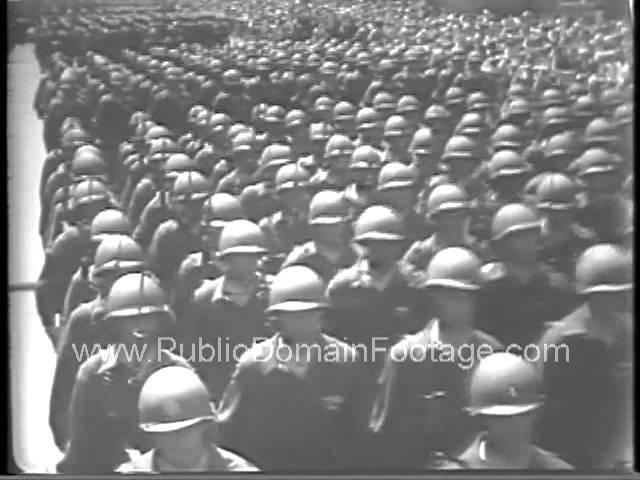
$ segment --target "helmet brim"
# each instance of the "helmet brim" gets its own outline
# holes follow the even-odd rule
[[[223,258],[229,255],[234,254],[243,254],[262,255],[268,253],[267,249],[263,247],[255,245],[250,245],[248,246],[239,246],[228,248],[219,252],[218,255],[219,258]]]
[[[161,313],[169,316],[172,321],[175,320],[174,314],[168,305],[163,305],[161,306],[144,306],[128,308],[108,312],[104,317],[105,320],[110,319],[116,319],[141,316]]]
[[[347,220],[345,216],[320,216],[322,217],[317,217],[309,221],[309,225],[333,225],[342,224],[346,222]]]
[[[272,305],[266,309],[266,313],[271,314],[281,312],[303,312],[321,309],[325,309],[328,307],[327,303],[321,302],[305,301],[295,300],[291,300]]]
[[[215,415],[205,416],[173,422],[140,424],[141,430],[147,433],[164,433],[178,431],[195,425],[207,421],[215,421]]]
[[[472,407],[467,409],[471,415],[500,416],[514,416],[528,413],[538,408],[542,405],[542,402],[535,402],[533,403],[518,405],[496,405],[476,408]]]
[[[396,233],[378,232],[368,232],[354,237],[354,242],[362,244],[372,241],[401,241],[407,239],[404,235]]]
[[[608,284],[596,285],[591,287],[579,289],[579,294],[585,295],[595,293],[618,293],[631,291],[633,288],[633,283],[626,283],[622,284]]]
[[[415,187],[415,182],[411,181],[394,181],[385,184],[381,186],[376,189],[380,192],[399,189],[406,189]]]
[[[499,240],[503,239],[508,236],[518,233],[531,230],[537,230],[539,231],[541,227],[541,223],[538,221],[534,222],[531,222],[519,225],[513,226],[507,229],[499,235],[493,236],[493,240]]]
[[[424,282],[423,287],[426,288],[432,288],[436,287],[443,288],[460,290],[465,291],[476,291],[480,289],[479,285],[452,279],[431,279]]]

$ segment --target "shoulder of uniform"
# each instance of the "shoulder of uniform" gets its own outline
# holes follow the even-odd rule
[[[328,288],[329,291],[335,290],[335,289],[348,286],[354,281],[358,278],[358,273],[355,266],[351,266],[344,269],[339,270],[334,276],[329,283]]]
[[[106,349],[101,348],[99,352],[92,354],[86,361],[82,363],[78,371],[78,378],[83,378],[85,380],[98,372],[103,364],[111,357]]]
[[[181,227],[175,219],[168,219],[161,223],[157,228],[156,233],[167,234],[170,232],[175,232],[179,231]]]
[[[215,279],[205,279],[202,283],[196,290],[194,294],[194,298],[196,302],[201,301],[205,299],[210,299],[213,293],[218,286],[221,281],[222,277],[219,277]]]
[[[505,267],[503,263],[498,261],[485,263],[481,268],[481,277],[484,282],[493,281],[502,278],[506,276],[506,271]]]
[[[238,369],[245,370],[249,370],[257,366],[266,359],[271,358],[270,352],[272,352],[275,345],[275,337],[274,336],[257,343],[255,343],[247,350],[242,354],[237,363]]]

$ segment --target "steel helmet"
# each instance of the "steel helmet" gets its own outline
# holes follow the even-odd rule
[[[366,107],[359,110],[356,116],[357,131],[376,128],[382,128],[382,120],[378,112],[374,108]]]
[[[264,149],[259,162],[260,170],[269,169],[273,168],[276,171],[280,167],[289,163],[292,161],[292,154],[291,149],[288,145],[280,144],[271,144]]]
[[[454,135],[446,142],[442,158],[445,161],[455,158],[475,159],[480,160],[479,155],[478,143],[473,139],[469,137],[460,135]]]
[[[614,244],[601,243],[593,246],[584,251],[577,261],[576,266],[576,284],[578,293],[584,295],[593,293],[622,292],[630,291],[633,287],[633,262],[631,253]]]
[[[447,107],[451,106],[455,107],[456,106],[464,105],[466,102],[466,93],[464,89],[458,86],[454,86],[447,89],[444,95],[444,103]]]
[[[272,105],[267,108],[264,113],[263,118],[264,122],[272,124],[284,125],[285,121],[286,111],[283,106],[277,105]]]
[[[520,154],[512,150],[500,150],[493,155],[487,165],[487,169],[490,180],[494,180],[502,177],[519,176],[527,174],[531,171],[531,167],[523,158]]]
[[[415,155],[429,155],[433,153],[434,136],[431,128],[427,127],[423,127],[417,130],[416,130],[414,134],[408,150],[411,153]]]
[[[613,172],[619,169],[622,162],[619,156],[615,155],[604,149],[600,148],[589,148],[577,159],[569,166],[569,171],[575,174],[578,178],[590,175]]]
[[[238,70],[234,69],[230,69],[223,72],[222,79],[223,83],[227,86],[238,86],[242,84],[242,78],[241,74]]]
[[[568,96],[576,99],[589,94],[589,89],[584,83],[580,82],[573,82],[567,89],[567,94]]]
[[[180,173],[194,171],[199,171],[201,167],[195,159],[184,153],[173,153],[168,156],[165,164],[163,166],[167,177],[177,178]]]
[[[341,156],[351,156],[355,149],[355,145],[353,141],[344,135],[339,134],[335,134],[330,137],[325,146],[325,152],[324,156],[327,158],[331,158]]]
[[[301,126],[308,126],[308,119],[307,115],[304,110],[298,109],[293,109],[288,112],[285,117],[285,128],[293,128]]]
[[[532,106],[528,100],[521,98],[516,98],[509,102],[502,112],[501,116],[501,120],[505,122],[514,121],[512,122],[521,123],[527,119],[531,114]]]
[[[546,108],[551,107],[561,107],[566,106],[568,102],[566,95],[560,89],[554,88],[549,88],[544,90],[540,98],[540,105]]]
[[[277,192],[281,192],[294,189],[307,188],[311,175],[308,170],[301,167],[295,163],[291,163],[286,165],[281,166],[278,170],[275,177],[275,188]]]
[[[355,107],[352,103],[345,101],[340,101],[334,106],[333,111],[333,121],[350,121],[355,120],[357,112]]]
[[[451,118],[452,114],[447,108],[441,105],[437,104],[433,104],[425,110],[424,119],[427,124],[428,124],[434,121],[443,121],[448,122]]]
[[[326,308],[328,304],[326,296],[326,284],[316,272],[308,267],[299,265],[285,267],[279,272],[274,277],[270,287],[268,313],[289,312],[301,312]]]
[[[390,207],[381,205],[374,205],[365,209],[354,223],[354,242],[359,243],[378,240],[383,241],[397,241],[406,239],[404,223],[399,213]]]
[[[178,146],[173,140],[166,138],[162,138],[151,141],[145,161],[150,164],[157,164],[166,161],[172,153],[177,153],[179,150]]]
[[[171,200],[174,202],[181,202],[191,200],[203,200],[211,194],[211,183],[209,179],[200,173],[193,171],[186,171],[178,174],[173,184],[171,192]]]
[[[601,105],[606,108],[615,108],[623,103],[624,103],[624,98],[619,90],[615,88],[609,88],[602,91],[599,100]]]
[[[613,117],[613,121],[619,126],[632,124],[633,120],[633,105],[626,103],[625,104],[618,106],[614,112]]]
[[[498,210],[494,216],[491,227],[492,233],[492,239],[495,241],[500,240],[511,234],[528,230],[540,230],[540,222],[538,217],[534,210],[524,204],[512,203],[504,206]]]
[[[84,146],[77,149],[71,164],[71,172],[75,178],[88,177],[99,177],[105,179],[108,172],[107,165],[99,151],[86,149],[90,146]]]
[[[491,146],[494,152],[504,149],[516,150],[520,150],[524,147],[525,143],[524,135],[521,129],[517,126],[513,124],[502,124],[496,129],[491,137]]]
[[[445,184],[437,186],[431,191],[427,200],[427,214],[431,219],[441,213],[447,212],[468,211],[472,208],[472,204],[467,194],[462,188],[457,185],[451,184]]]
[[[474,291],[480,289],[481,277],[481,263],[478,257],[471,251],[465,248],[457,247],[450,247],[442,250],[435,254],[429,263],[426,272],[426,281],[421,285],[426,288],[439,287],[450,288],[469,291]]]
[[[105,184],[98,179],[88,178],[74,185],[71,190],[71,200],[73,206],[103,201],[109,203],[111,199],[111,193]]]
[[[501,416],[512,416],[527,413],[543,405],[542,381],[536,369],[522,357],[506,352],[497,352],[482,359],[472,375],[470,386],[470,404],[467,410],[474,415]]]
[[[346,222],[349,216],[349,212],[348,205],[342,193],[331,190],[323,190],[314,195],[310,203],[309,208],[308,220],[309,225],[327,225],[340,224]]]
[[[413,188],[416,184],[418,176],[418,173],[414,167],[398,162],[390,162],[385,164],[379,172],[378,181],[378,191],[383,191],[401,188]]]
[[[596,116],[598,107],[597,102],[589,95],[584,95],[577,98],[572,107],[573,116],[577,118],[590,119]]]
[[[542,127],[546,129],[550,127],[568,127],[571,122],[571,113],[569,109],[565,107],[551,106],[553,107],[546,108],[543,112],[541,118]]]
[[[612,122],[604,118],[595,118],[586,126],[584,134],[584,143],[587,147],[596,146],[604,146],[612,144],[618,140],[616,125]]]
[[[485,93],[480,91],[477,91],[470,94],[467,98],[466,102],[467,110],[470,112],[482,111],[485,110],[491,106],[491,101],[489,97]]]
[[[392,115],[386,120],[384,127],[384,138],[399,137],[406,137],[412,135],[412,127],[408,120],[404,117],[399,115]]]
[[[549,173],[541,179],[536,188],[536,205],[539,210],[568,210],[576,207],[576,200],[577,186],[570,178],[565,175],[557,173]]]
[[[133,230],[133,225],[125,213],[120,210],[114,208],[110,208],[102,211],[93,218],[90,228],[91,238],[97,240],[101,240],[106,236],[115,234],[124,235],[130,235]]]
[[[145,134],[145,141],[151,141],[157,139],[165,138],[169,139],[173,139],[174,135],[165,127],[160,125],[155,125],[148,129]]]
[[[139,424],[142,431],[149,433],[160,433],[177,431],[204,422],[215,421],[215,415],[210,402],[208,390],[198,375],[192,369],[181,366],[164,366],[153,373],[148,377],[142,386],[138,399]]]
[[[242,205],[238,198],[228,193],[216,193],[208,198],[203,205],[202,219],[204,223],[213,227],[224,227],[229,221],[246,218],[246,214]]]
[[[243,132],[234,136],[232,140],[232,152],[235,153],[244,151],[249,152],[253,150],[256,142],[255,134],[252,132]]]
[[[266,242],[263,232],[259,226],[253,222],[245,219],[238,219],[227,222],[223,228],[218,241],[218,254],[221,258],[227,255],[239,253],[256,254],[264,254],[269,251],[265,248]]]
[[[91,135],[83,129],[75,128],[64,133],[61,140],[61,143],[63,146],[72,147],[90,143],[92,139]]]
[[[379,168],[382,164],[382,156],[378,150],[368,145],[361,145],[355,149],[352,155],[349,168],[353,170],[364,169]]]
[[[313,110],[319,112],[327,112],[332,111],[335,105],[335,101],[331,97],[325,96],[321,96],[316,99],[314,103]]]
[[[129,273],[119,278],[112,286],[106,300],[104,320],[160,313],[165,315],[169,321],[173,321],[175,317],[168,303],[167,297],[156,278],[147,273]]]
[[[422,106],[419,100],[415,96],[411,95],[404,95],[398,99],[396,109],[396,113],[401,115],[413,112],[419,112],[422,110]]]
[[[221,113],[214,113],[209,120],[209,124],[212,132],[217,133],[224,132],[228,130],[231,126],[232,122],[231,118],[227,114]]]
[[[488,126],[484,117],[481,113],[474,112],[470,112],[464,114],[453,132],[457,135],[474,136],[482,134],[488,130]]]
[[[92,276],[96,278],[106,273],[128,273],[136,271],[140,271],[144,268],[145,260],[145,254],[141,246],[129,236],[115,234],[104,237],[95,251]]]
[[[544,158],[551,159],[558,157],[573,157],[578,154],[579,144],[579,140],[574,132],[570,131],[566,131],[554,135],[548,139],[543,148]]]
[[[391,113],[395,112],[397,104],[396,100],[392,94],[385,91],[381,91],[374,96],[372,100],[372,105],[376,112],[380,113],[385,112]]]
[[[314,123],[309,126],[309,139],[312,141],[319,142],[324,141],[326,142],[333,132],[333,130],[328,124],[324,123]]]

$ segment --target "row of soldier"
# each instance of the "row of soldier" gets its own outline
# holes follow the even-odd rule
[[[197,43],[124,49],[114,54],[55,52],[43,62],[45,74],[33,105],[44,121],[48,153],[40,180],[42,241],[47,255],[37,290],[38,311],[58,353],[49,418],[56,442],[66,453],[58,469],[70,473],[108,473],[124,462],[120,471],[261,469],[266,470],[477,468],[609,468],[629,455],[631,238],[632,108],[624,54],[611,53],[611,45],[627,32],[614,22],[597,25],[527,14],[502,22],[488,15],[428,17],[428,33],[387,45],[375,36],[364,40],[248,41],[211,49]],[[494,353],[469,365],[457,354],[448,361],[413,361],[406,353],[419,346],[434,351],[486,345]],[[287,361],[266,353],[298,345],[315,345],[340,351],[337,360],[316,362],[295,356]],[[195,352],[199,343],[250,348],[242,357],[203,359]],[[533,345],[543,352],[548,345],[567,345],[572,359],[530,362],[525,354]],[[595,36],[573,61],[574,77],[562,76],[556,53],[570,54],[587,32]],[[136,360],[118,352],[117,345],[145,347],[145,356]],[[159,348],[158,338],[170,339],[172,353]],[[538,62],[552,51],[554,62]]]

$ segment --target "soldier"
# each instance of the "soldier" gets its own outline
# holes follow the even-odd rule
[[[356,122],[357,138],[355,142],[357,146],[366,145],[370,146],[381,152],[384,150],[383,141],[384,125],[379,114],[372,108],[366,107],[360,109],[356,116]]]
[[[319,470],[352,468],[362,464],[363,448],[362,437],[365,423],[360,395],[360,360],[356,350],[343,342],[322,332],[323,311],[327,308],[324,283],[314,271],[304,266],[290,266],[279,272],[271,284],[268,314],[278,333],[255,345],[241,357],[220,405],[218,416],[221,428],[221,445],[234,451],[241,452],[265,470]],[[325,356],[331,350],[331,357]]]
[[[575,269],[575,263],[578,257],[585,249],[595,242],[594,234],[582,228],[575,222],[577,210],[577,185],[568,177],[558,173],[548,174],[539,182],[535,194],[535,201],[536,207],[541,216],[541,231],[542,235],[539,248],[539,259],[572,280]]]
[[[239,70],[231,69],[224,72],[222,78],[223,84],[222,86],[223,90],[219,93],[214,102],[213,109],[216,113],[223,113],[228,115],[236,121],[247,122],[250,120],[251,100],[246,94],[242,82],[242,77]]]
[[[233,195],[239,195],[245,187],[251,183],[252,175],[256,168],[257,162],[255,157],[256,153],[256,140],[255,135],[251,132],[242,132],[235,136],[232,141],[232,153],[229,159],[230,163],[229,167],[234,169],[218,179],[220,168],[220,163],[216,166],[214,175],[212,175],[212,184],[215,188],[216,193],[227,193]]]
[[[334,132],[352,139],[356,137],[356,108],[353,104],[343,101],[337,103],[334,107],[332,117],[332,125]]]
[[[259,471],[256,467],[237,454],[221,448],[215,444],[212,431],[215,427],[216,416],[208,397],[208,393],[204,384],[191,370],[178,366],[167,366],[156,371],[147,378],[141,389],[138,405],[140,427],[148,436],[154,448],[143,454],[139,454],[117,468],[116,472],[129,474],[138,473],[199,472]],[[172,385],[171,389],[167,390],[167,385]]]
[[[546,399],[546,408],[538,426],[542,446],[556,452],[579,469],[611,469],[618,460],[629,462],[631,458],[623,456],[632,444],[631,421],[631,400],[632,318],[630,313],[632,282],[632,261],[629,253],[612,244],[598,244],[587,249],[578,260],[575,274],[577,289],[583,303],[573,312],[550,326],[539,341],[538,347],[546,356],[539,356],[537,360],[543,374]]]
[[[275,190],[280,207],[278,211],[260,220],[259,224],[266,238],[269,254],[264,266],[267,272],[272,274],[278,271],[279,266],[294,246],[302,244],[309,239],[307,220],[308,210],[310,200],[309,189],[310,176],[308,172],[296,164],[288,164],[280,167],[275,179]]]
[[[79,304],[90,301],[93,297],[95,292],[92,288],[89,278],[91,271],[91,259],[94,253],[91,249],[83,259],[81,267],[74,274],[71,280],[65,296],[63,311],[63,321],[67,320],[70,314]],[[92,246],[97,247],[99,243],[110,235],[126,235],[130,236],[132,232],[132,225],[124,213],[117,209],[106,209],[95,216],[91,224],[90,231]]]
[[[386,120],[384,127],[384,137],[385,149],[383,153],[383,163],[396,162],[407,164],[413,163],[408,151],[409,146],[413,135],[412,126],[409,121],[399,115],[393,115]]]
[[[469,389],[470,405],[468,409],[471,414],[478,417],[486,431],[478,434],[468,447],[451,463],[441,466],[442,469],[468,469],[495,470],[499,469],[520,470],[562,470],[573,469],[570,465],[552,453],[533,445],[535,418],[543,403],[541,379],[533,366],[524,359],[510,353],[495,353],[481,360],[472,377]]]
[[[158,226],[154,233],[147,252],[147,265],[150,270],[155,273],[166,289],[172,295],[176,295],[179,287],[175,282],[177,273],[181,263],[190,253],[202,250],[202,242],[199,230],[202,207],[205,200],[210,194],[210,184],[204,176],[195,172],[183,172],[176,177],[169,202],[173,218],[169,218]]]
[[[350,236],[347,222],[349,218],[348,204],[342,193],[330,190],[317,192],[310,202],[308,223],[310,240],[303,244],[293,248],[283,263],[281,268],[294,265],[302,265],[313,269],[327,284],[339,270],[347,267],[355,261],[354,253],[349,244]]]
[[[344,135],[334,134],[328,140],[326,144],[323,161],[318,170],[310,179],[310,185],[312,193],[326,189],[342,190],[346,187],[348,182],[347,171],[351,157],[355,149],[355,145],[353,141]]]
[[[396,89],[392,81],[393,74],[396,73],[396,66],[395,61],[389,58],[385,58],[379,62],[375,72],[377,78],[374,78],[365,92],[362,98],[361,103],[363,107],[375,105],[375,97],[381,92],[392,92]]]
[[[394,344],[389,351],[379,379],[379,387],[370,421],[370,429],[378,435],[380,444],[381,467],[409,469],[420,468],[425,459],[437,452],[450,455],[465,444],[473,433],[472,421],[464,409],[468,405],[466,387],[475,367],[475,361],[502,348],[499,342],[485,333],[474,328],[477,294],[481,286],[480,261],[471,251],[458,247],[450,247],[434,255],[428,267],[424,285],[433,304],[428,314],[433,319],[424,326],[429,317],[423,318],[423,328]],[[474,351],[473,356],[464,358],[461,347],[466,346]]]
[[[64,449],[68,438],[68,423],[69,403],[73,386],[79,367],[85,359],[83,355],[92,355],[96,347],[105,348],[109,340],[94,314],[103,306],[108,292],[114,282],[122,275],[141,270],[144,263],[144,255],[142,249],[129,237],[118,235],[110,235],[101,242],[95,253],[90,279],[91,285],[94,295],[71,312],[61,332],[50,399],[49,420],[56,444],[59,448]]]
[[[501,208],[494,216],[491,229],[492,234],[491,247],[498,260],[482,266],[483,286],[480,298],[478,318],[478,327],[491,334],[508,346],[514,346],[510,351],[515,353],[518,349],[524,349],[540,335],[545,323],[560,319],[575,307],[576,301],[567,278],[538,261],[538,250],[540,239],[540,221],[538,215],[530,208],[522,204],[508,204]]]
[[[403,272],[420,283],[424,276],[424,272],[434,255],[445,248],[454,247],[462,247],[470,250],[477,254],[486,254],[476,240],[468,234],[473,204],[463,190],[455,185],[445,184],[434,187],[426,203],[426,213],[429,224],[435,232],[427,238],[415,241],[405,254],[402,263]]]
[[[349,216],[356,219],[364,209],[371,205],[374,199],[377,180],[382,164],[382,157],[379,151],[368,145],[363,145],[356,148],[352,155],[349,167],[349,177],[353,183],[349,184],[344,191],[344,198],[348,205],[350,211]]]
[[[180,365],[190,368],[187,361],[158,347],[157,340],[168,323],[173,321],[173,315],[167,304],[164,293],[155,280],[146,274],[132,273],[119,278],[112,286],[105,302],[103,318],[95,321],[107,322],[110,338],[109,347],[91,355],[80,367],[71,397],[69,417],[69,441],[63,458],[58,465],[58,472],[72,474],[109,473],[127,458],[126,449],[141,445],[138,423],[137,400],[142,383],[154,371],[165,365]]]

